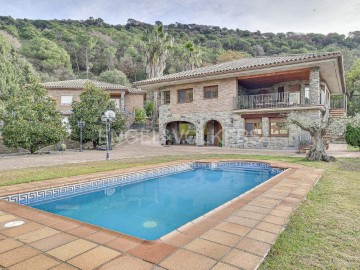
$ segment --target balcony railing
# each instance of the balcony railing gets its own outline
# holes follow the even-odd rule
[[[330,108],[333,109],[345,109],[347,106],[347,97],[344,93],[344,95],[337,95],[331,96],[330,103]]]
[[[234,109],[251,109],[270,108],[287,107],[301,105],[300,92],[291,93],[289,92],[285,92],[281,93],[272,93],[268,94],[250,95],[241,95],[234,98]],[[304,104],[309,104],[309,99],[305,99]]]

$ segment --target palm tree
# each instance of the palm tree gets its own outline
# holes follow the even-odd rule
[[[146,70],[148,78],[153,78],[157,77],[162,76],[166,66],[166,61],[169,55],[172,48],[173,44],[172,38],[164,31],[164,27],[161,23],[157,23],[154,27],[151,33],[145,50]]]
[[[184,70],[192,70],[201,66],[202,62],[202,53],[199,48],[200,47],[195,46],[195,45],[192,41],[188,41],[184,46],[183,57],[182,56],[183,66]]]

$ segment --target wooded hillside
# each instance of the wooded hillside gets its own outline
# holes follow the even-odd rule
[[[7,38],[23,57],[34,66],[43,81],[59,80],[75,78],[95,78],[105,71],[114,69],[121,70],[126,76],[124,83],[145,79],[146,75],[144,60],[145,46],[148,36],[153,28],[152,25],[129,19],[127,25],[111,25],[106,23],[101,19],[90,18],[84,21],[70,20],[38,20],[16,19],[9,17],[0,17],[0,33]],[[165,29],[173,39],[174,46],[171,55],[167,60],[165,74],[183,71],[184,65],[183,53],[189,40],[193,42],[200,52],[202,65],[208,65],[231,60],[247,56],[254,56],[303,53],[321,51],[343,51],[345,58],[345,69],[350,69],[354,60],[360,57],[360,31],[351,32],[347,36],[335,33],[326,35],[313,33],[303,34],[290,32],[284,33],[271,33],[251,32],[246,30],[221,28],[214,26],[174,23],[176,24],[164,25]]]

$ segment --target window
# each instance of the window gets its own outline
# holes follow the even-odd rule
[[[170,104],[170,91],[164,91],[162,92],[163,96],[163,104]]]
[[[325,105],[325,100],[326,96],[325,91],[325,85],[321,85],[320,96],[320,104]]]
[[[204,98],[206,99],[210,99],[217,98],[218,96],[218,87],[217,85],[215,86],[210,86],[204,87]]]
[[[245,119],[245,135],[248,136],[261,136],[262,134],[262,123],[261,119]]]
[[[181,103],[188,103],[193,101],[193,90],[192,88],[190,89],[186,89],[178,90],[178,102]]]
[[[120,99],[118,98],[111,98],[110,100],[114,102],[115,106],[116,109],[120,110]]]
[[[310,105],[310,90],[309,85],[305,85],[304,92],[304,104],[308,105],[309,103]]]
[[[283,118],[270,118],[270,135],[273,136],[288,136],[288,129],[286,125],[286,120]]]
[[[64,106],[70,106],[72,104],[73,100],[73,96],[61,96],[61,105]]]

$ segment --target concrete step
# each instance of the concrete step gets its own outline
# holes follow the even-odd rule
[[[346,115],[346,110],[344,109],[331,109],[329,113],[330,113],[330,117],[333,118],[338,118],[345,117]]]

